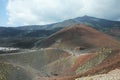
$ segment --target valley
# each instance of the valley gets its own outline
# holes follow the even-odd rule
[[[114,80],[119,80],[120,70],[120,32],[119,34],[120,28],[120,22],[118,21],[113,21],[102,19],[86,16],[82,16],[84,17],[79,17],[74,19],[66,20],[62,22],[46,25],[40,25],[26,26],[28,27],[23,26],[14,28],[13,27],[9,28],[6,28],[0,27],[0,76],[0,80],[102,80],[112,80],[113,78],[117,78]],[[14,35],[10,32],[15,32],[15,34]],[[108,77],[108,79],[105,78]]]

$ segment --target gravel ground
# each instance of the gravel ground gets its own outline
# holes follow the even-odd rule
[[[120,80],[120,69],[117,69],[113,70],[106,74],[102,74],[89,77],[85,77],[76,79],[77,80]]]

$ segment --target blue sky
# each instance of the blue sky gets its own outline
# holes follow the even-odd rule
[[[0,0],[0,26],[6,26],[8,16],[7,15],[6,7],[7,5],[7,0]]]
[[[101,18],[112,20],[120,21],[120,0],[0,0],[0,26],[10,26],[15,27],[13,26],[30,25],[41,25],[53,23],[62,21],[68,19],[74,18],[76,17],[80,17],[86,15]]]

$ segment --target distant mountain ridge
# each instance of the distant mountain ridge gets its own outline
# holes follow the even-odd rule
[[[15,34],[11,36],[10,37],[14,36],[13,37],[21,35],[23,37],[25,35],[32,34],[31,38],[32,37],[34,37],[36,31],[38,32],[39,29],[40,31],[43,30],[47,30],[48,33],[50,32],[48,31],[49,29],[51,34],[51,32],[56,32],[65,27],[67,27],[71,25],[78,24],[85,24],[90,26],[100,31],[102,31],[108,34],[110,34],[114,36],[117,36],[115,35],[118,33],[113,33],[114,31],[111,32],[111,30],[113,30],[117,29],[119,33],[120,29],[120,21],[114,21],[103,19],[93,17],[87,16],[82,16],[84,17],[79,17],[72,19],[67,20],[60,22],[52,24],[44,25],[30,25],[26,26],[12,27],[7,27],[7,28],[5,27],[0,27],[0,34],[8,34],[9,37],[9,32],[11,32],[11,33],[14,32]],[[36,37],[43,37],[43,35],[49,36],[50,35],[43,34],[42,36],[40,35]],[[3,31],[1,30],[4,28],[5,28]],[[41,32],[45,33],[43,31]],[[118,36],[120,36],[120,35],[117,35]],[[11,30],[12,28],[12,31]],[[46,31],[45,32],[46,34]],[[1,38],[1,35],[0,36]]]
[[[16,27],[16,29],[21,30],[33,30],[44,29],[49,30],[55,28],[61,27],[65,27],[76,24],[80,24],[80,23],[89,25],[95,28],[103,28],[107,29],[105,28],[119,27],[120,29],[120,21],[113,21],[99,18],[88,16],[84,15],[86,16],[80,17],[79,17],[72,19],[65,20],[61,22],[51,24],[45,25],[32,25],[24,26]]]

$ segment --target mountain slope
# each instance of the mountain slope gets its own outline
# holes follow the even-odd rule
[[[67,27],[71,25],[80,24],[85,24],[90,26],[100,31],[102,31],[108,34],[115,36],[120,37],[120,35],[118,35],[119,33],[118,34],[112,33],[116,30],[115,29],[119,30],[117,31],[120,32],[120,21],[114,21],[98,18],[97,18],[89,16],[82,16],[84,17],[79,17],[72,19],[65,20],[61,22],[51,24],[43,25],[29,25],[25,26],[13,27],[6,28],[6,30],[12,29],[29,32],[31,31],[42,30],[50,30],[57,29],[54,31],[57,31],[61,29],[62,28]],[[2,28],[1,26],[0,28]],[[34,37],[33,35],[32,37]]]
[[[59,28],[55,28],[51,30],[38,30],[40,29],[36,30],[21,30],[9,27],[5,28],[7,27],[0,27],[0,37],[3,38],[15,37],[19,38],[17,37],[45,37],[50,35],[59,30]]]
[[[57,48],[70,49],[77,49],[75,48],[82,49],[96,48],[100,48],[105,47],[113,48],[111,47],[118,48],[119,43],[120,44],[119,42],[104,34],[88,26],[81,24],[76,24],[78,25],[74,25],[61,30],[45,39],[41,41],[36,43],[36,47],[44,48],[49,47]]]
[[[26,26],[20,27],[19,27],[16,29],[29,30],[30,29],[31,30],[46,29],[44,30],[48,29],[46,30],[51,30],[55,28],[60,28],[57,30],[60,30],[62,28],[67,27],[71,25],[79,24],[83,24],[91,26],[91,27],[103,32],[112,36],[119,40],[120,38],[120,32],[119,34],[120,30],[120,21],[113,21],[99,18],[88,16],[84,15],[86,16],[80,17],[76,17],[78,18],[71,19],[56,23],[47,25],[39,25],[41,26],[38,25],[34,26],[36,25],[25,27]],[[117,28],[117,33],[116,31]]]
[[[0,62],[3,63],[15,64],[21,66],[26,70],[24,71],[29,71],[35,75],[31,77],[34,79],[32,80],[73,80],[77,78],[85,76],[92,75],[109,72],[110,71],[116,68],[120,68],[120,43],[109,36],[90,27],[86,25],[80,24],[76,24],[78,25],[72,25],[65,28],[46,38],[37,42],[35,46],[38,49],[33,48],[33,50],[26,50],[22,52],[7,54],[1,54],[0,57]],[[15,70],[17,69],[15,68],[14,68]],[[1,64],[0,67],[2,66]]]
[[[0,62],[0,80],[24,80],[22,79],[27,80],[32,80],[32,75],[30,74],[29,73],[28,75],[29,71],[27,71],[23,68],[19,66],[8,63]]]

